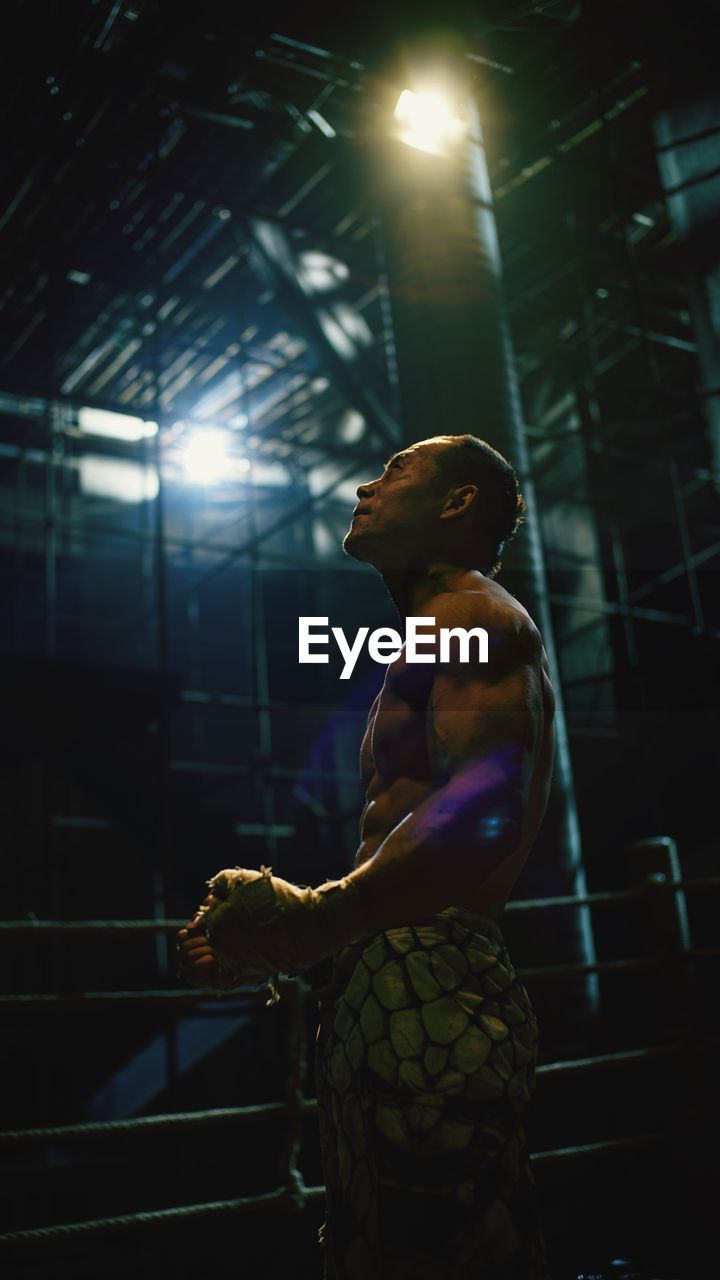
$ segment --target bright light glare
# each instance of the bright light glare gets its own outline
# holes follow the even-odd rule
[[[127,460],[87,455],[79,459],[80,484],[83,492],[89,495],[126,503],[138,503],[155,499],[159,490],[158,474],[155,468]]]
[[[191,483],[206,484],[214,484],[227,475],[230,468],[228,456],[228,446],[227,433],[219,429],[205,428],[197,431],[189,439],[182,452],[182,459],[187,478]]]
[[[78,426],[86,433],[130,441],[136,441],[156,435],[158,430],[158,423],[146,421],[137,417],[83,405],[78,412]]]
[[[448,101],[440,93],[427,91],[418,93],[405,89],[399,97],[394,113],[398,126],[398,138],[409,146],[429,153],[442,155],[461,140],[467,131],[466,122],[457,115]]]

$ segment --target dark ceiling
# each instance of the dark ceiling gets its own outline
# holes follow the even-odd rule
[[[214,422],[250,420],[256,451],[289,457],[302,468],[318,460],[317,447],[333,449],[338,396],[326,383],[323,355],[258,276],[247,221],[258,216],[280,225],[296,251],[329,252],[348,267],[336,295],[360,321],[369,364],[383,377],[386,359],[377,243],[360,165],[374,117],[429,42],[460,56],[484,105],[488,152],[497,196],[509,299],[516,312],[519,359],[532,365],[558,337],[555,323],[548,332],[547,289],[554,289],[553,314],[567,288],[567,256],[556,234],[565,177],[575,185],[573,225],[588,255],[588,288],[610,287],[603,355],[617,347],[628,309],[607,274],[626,269],[617,239],[618,203],[658,217],[642,245],[643,269],[654,276],[651,325],[682,340],[684,303],[663,268],[672,247],[658,202],[648,123],[658,89],[678,72],[665,33],[643,25],[637,5],[620,22],[618,6],[470,4],[443,7],[443,27],[417,7],[325,13],[319,6],[284,16],[266,8],[247,16],[231,4],[178,5],[141,2],[14,4],[18,25],[4,77],[5,195],[2,217],[2,297],[0,301],[0,390],[18,395],[64,398],[159,419],[165,426],[211,406]],[[636,141],[617,191],[596,154],[610,143],[616,117]]]

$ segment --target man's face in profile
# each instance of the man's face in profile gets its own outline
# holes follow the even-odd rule
[[[436,454],[446,447],[439,443],[421,442],[397,453],[390,458],[377,479],[357,487],[358,500],[349,529],[343,542],[343,550],[353,558],[373,565],[380,570],[408,565],[423,551],[430,546],[444,500],[444,493],[437,483]]]

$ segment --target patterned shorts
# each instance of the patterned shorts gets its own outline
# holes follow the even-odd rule
[[[528,997],[516,974],[499,928],[484,918],[455,907],[416,924],[387,930],[343,948],[334,958],[330,988],[323,999],[317,1039],[316,1071],[322,1151],[327,1193],[327,1217],[320,1234],[325,1256],[325,1280],[532,1280],[548,1280],[522,1121],[533,1090],[538,1029]]]

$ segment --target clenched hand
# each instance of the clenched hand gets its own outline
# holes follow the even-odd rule
[[[205,911],[199,910],[194,917],[177,934],[177,949],[180,971],[190,986],[216,988],[222,986],[221,979],[220,966],[214,951],[205,934]],[[214,899],[208,898],[205,905],[210,905]]]

